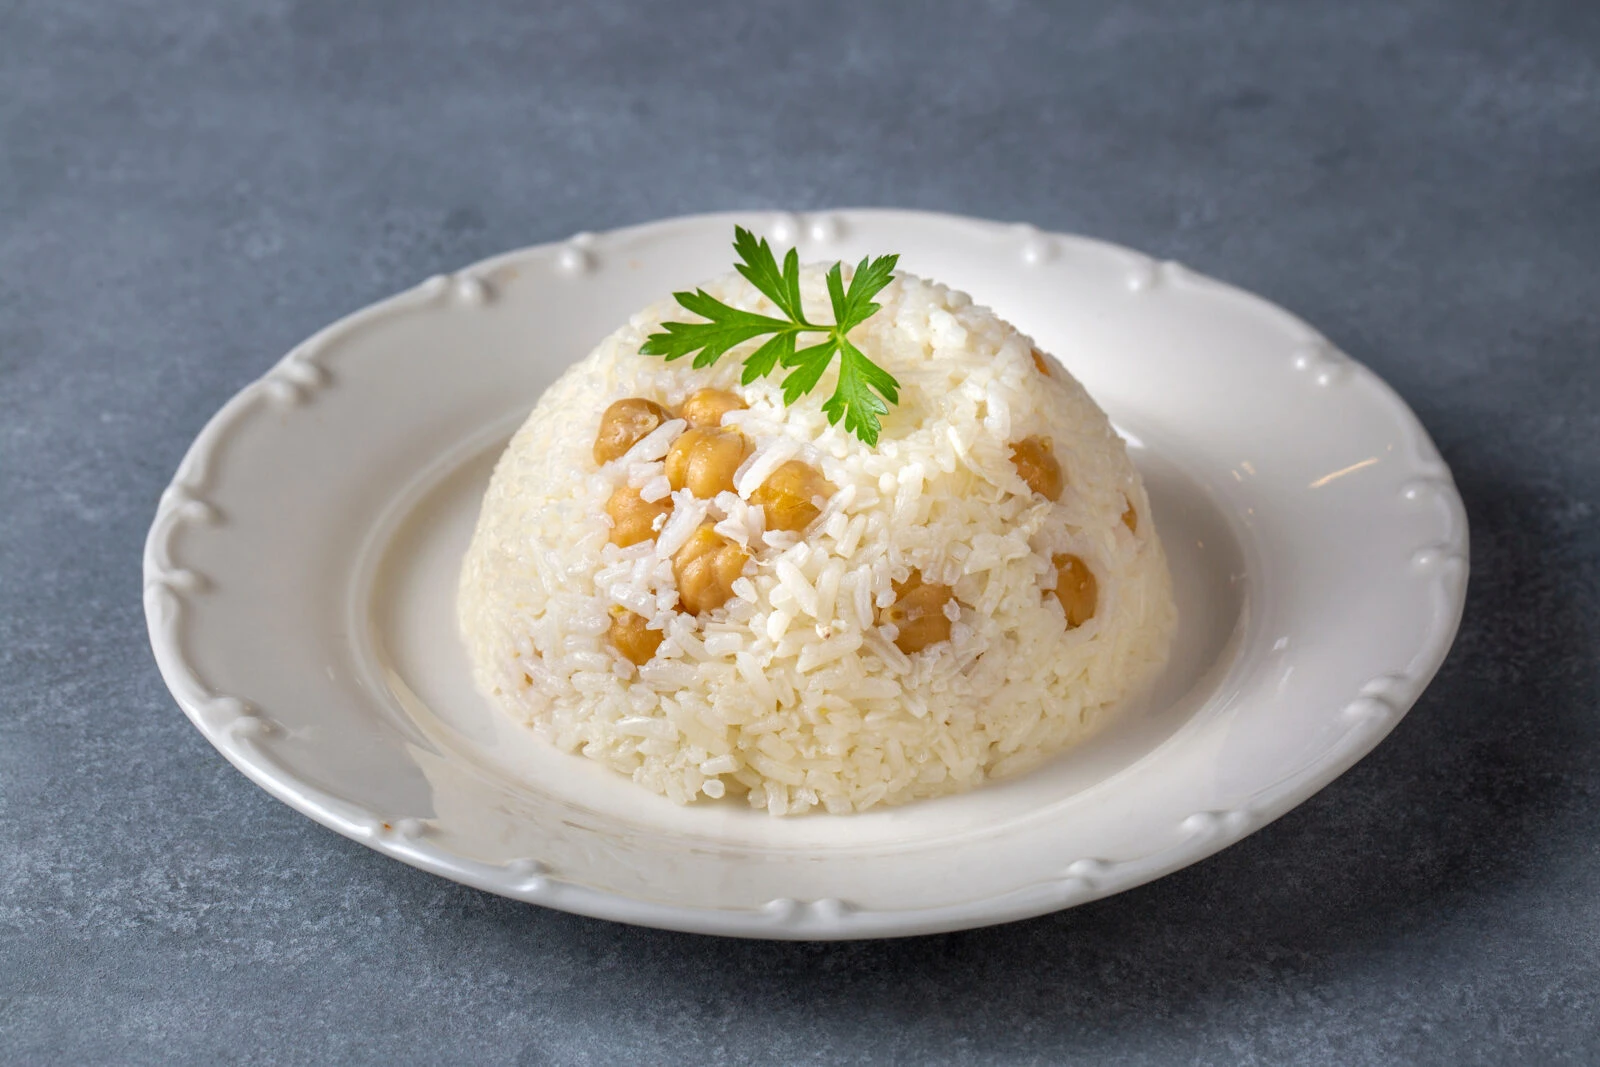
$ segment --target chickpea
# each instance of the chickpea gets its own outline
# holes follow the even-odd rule
[[[791,460],[783,464],[751,494],[751,501],[763,508],[768,530],[802,531],[820,515],[821,507],[814,501],[831,497],[836,489],[815,468],[801,461]]]
[[[662,631],[647,628],[647,621],[642,615],[616,605],[611,610],[611,620],[608,636],[613,645],[624,657],[637,666],[641,666],[651,660],[665,637]]]
[[[681,416],[688,421],[691,427],[717,427],[726,412],[747,408],[746,404],[739,396],[727,391],[707,388],[699,390],[688,397],[681,406]]]
[[[721,607],[732,595],[732,585],[741,575],[749,556],[744,549],[716,532],[710,523],[705,523],[696,530],[674,556],[673,569],[680,600],[685,610],[697,616]]]
[[[655,402],[641,398],[629,398],[613,402],[601,416],[599,430],[593,446],[593,455],[597,464],[604,464],[625,454],[635,443],[673,417],[669,411]]]
[[[1125,510],[1122,514],[1121,519],[1125,526],[1133,533],[1137,533],[1138,521],[1137,514],[1132,503],[1125,498],[1126,504]]]
[[[657,518],[666,515],[673,509],[670,496],[654,502],[643,501],[638,489],[625,485],[616,489],[606,503],[606,512],[613,522],[609,540],[620,547],[625,547],[655,538],[658,528],[656,524]]]
[[[1045,356],[1038,348],[1032,348],[1031,353],[1032,359],[1038,371],[1043,375],[1047,377],[1051,376],[1049,365]]]
[[[1059,499],[1064,486],[1064,478],[1060,465],[1053,454],[1053,445],[1047,437],[1030,436],[1012,445],[1011,453],[1012,461],[1019,475],[1032,491],[1054,501]]]
[[[954,594],[950,586],[924,583],[920,571],[913,570],[906,581],[892,584],[898,600],[879,612],[879,623],[894,623],[898,632],[894,643],[904,654],[914,654],[932,645],[950,639],[951,621],[944,613],[944,607]]]
[[[748,440],[736,430],[710,427],[689,429],[677,438],[669,450],[665,462],[666,475],[673,490],[688,487],[696,497],[711,498],[721,491],[733,491],[734,474],[745,458],[748,448]]]
[[[1097,605],[1097,579],[1082,559],[1075,555],[1062,554],[1052,557],[1058,573],[1056,587],[1051,591],[1057,598],[1065,611],[1068,629],[1079,627],[1094,616]]]

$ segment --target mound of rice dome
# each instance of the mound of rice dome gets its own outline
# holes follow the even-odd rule
[[[502,708],[564,750],[579,752],[678,802],[740,796],[771,813],[848,812],[958,791],[1025,769],[1086,736],[1116,703],[1146,684],[1164,661],[1175,616],[1167,568],[1140,478],[1103,412],[1056,360],[966,294],[902,273],[876,297],[883,307],[849,338],[902,386],[874,447],[828,423],[817,391],[786,407],[777,376],[740,385],[740,347],[708,369],[639,354],[646,335],[686,316],[670,299],[645,309],[552,384],[508,447],[494,473],[461,575],[459,618],[480,687]],[[733,273],[704,287],[728,305],[772,315],[773,304]],[[825,321],[829,302],[821,267],[800,273],[808,319]]]

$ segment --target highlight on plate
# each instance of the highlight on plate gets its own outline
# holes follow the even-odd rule
[[[1105,415],[1061,364],[968,295],[900,271],[895,256],[803,268],[791,249],[780,267],[766,242],[736,230],[737,271],[640,311],[547,389],[497,464],[462,571],[458,614],[478,685],[495,704],[562,749],[584,754],[681,803],[736,796],[771,813],[848,812],[956,792],[1027,769],[1084,738],[1151,680],[1165,661],[1176,617],[1168,571],[1141,479]]]

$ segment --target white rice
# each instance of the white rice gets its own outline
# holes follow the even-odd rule
[[[1054,359],[1041,375],[1028,338],[962,293],[902,273],[876,298],[883,308],[850,338],[903,386],[875,448],[828,424],[819,404],[833,391],[834,372],[792,408],[782,405],[778,374],[747,387],[737,384],[747,343],[706,370],[637,353],[662,321],[693,319],[668,299],[643,310],[549,388],[496,467],[461,577],[459,617],[480,686],[496,704],[564,750],[580,752],[681,803],[733,795],[773,814],[847,812],[961,790],[1026,768],[1086,736],[1112,706],[1146,684],[1164,661],[1175,616],[1167,570],[1141,480],[1104,414]],[[590,454],[601,413],[616,399],[644,396],[673,408],[705,386],[735,391],[750,407],[724,416],[754,444],[730,492],[708,501],[679,490],[656,540],[621,549],[610,543],[605,501],[624,482],[652,501],[669,496],[662,459],[684,422],[668,421],[619,459],[598,468]],[[703,520],[753,553],[726,605],[699,618],[679,611],[670,555]],[[877,616],[912,569],[953,588],[951,640],[906,656]],[[816,466],[837,491],[804,534],[765,531],[762,510],[744,500],[777,466],[794,457]],[[1054,504],[1030,492],[1012,464],[1010,445],[1029,434],[1051,438],[1067,487]],[[1055,553],[1077,554],[1098,579],[1095,617],[1070,630],[1052,588]],[[613,604],[638,613],[666,635],[653,660],[637,669],[612,648],[606,635]],[[729,275],[704,287],[728,304],[774,315],[774,307],[740,276]],[[831,321],[822,268],[808,267],[801,286],[812,321]],[[1138,519],[1135,533],[1121,519],[1130,502]]]

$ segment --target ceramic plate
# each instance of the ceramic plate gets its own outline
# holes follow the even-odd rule
[[[324,825],[407,863],[492,892],[573,912],[668,928],[759,937],[834,938],[914,934],[982,925],[1048,912],[1126,889],[1204,858],[1292,808],[1349,767],[1390,731],[1437,669],[1458,626],[1467,577],[1467,523],[1450,475],[1416,418],[1385,384],[1290,314],[1239,290],[1118,246],[1019,226],[896,210],[729,215],[676,219],[514,252],[439,278],[350,316],[300,345],[208,422],[163,496],[144,553],[145,608],[158,666],[185,713],[233,764],[270,793]],[[968,793],[859,815],[773,818],[726,801],[681,808],[586,760],[551,750],[497,715],[474,690],[454,626],[455,577],[493,461],[545,386],[640,306],[729,269],[735,222],[812,261],[898,251],[903,268],[967,291],[1059,356],[1112,416],[1144,474],[1173,571],[1182,622],[1171,664],[1155,693],[1087,743],[1031,774]]]

